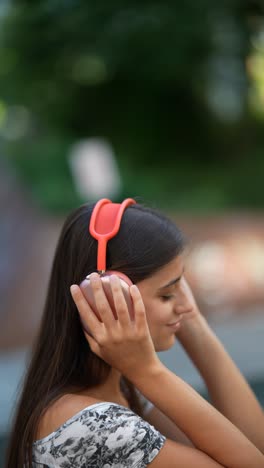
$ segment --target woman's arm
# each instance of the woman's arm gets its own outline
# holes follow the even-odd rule
[[[154,406],[147,414],[143,415],[143,418],[165,436],[171,440],[182,444],[190,447],[194,447],[193,443],[187,437],[176,425],[174,422],[158,409],[158,408]]]
[[[82,322],[86,324],[92,332],[93,337],[84,332],[92,351],[103,359],[134,383],[137,388],[165,414],[171,418],[193,443],[197,450],[197,458],[201,452],[212,460],[227,468],[264,468],[264,457],[258,449],[227,419],[199,395],[187,384],[167,369],[159,360],[155,352],[147,323],[144,305],[140,293],[134,284],[130,289],[135,312],[135,321],[131,321],[119,280],[113,276],[110,278],[117,316],[117,320],[115,320],[106,298],[98,275],[91,275],[91,282],[96,302],[102,322],[100,322],[90,308],[79,288],[75,286],[72,290],[73,297],[80,313]]]
[[[210,456],[214,460],[228,468],[264,467],[264,457],[258,449],[232,424],[221,414],[192,389],[191,387],[162,365],[160,365],[148,370],[144,369],[144,374],[136,373],[130,378],[145,396],[155,404],[161,411],[172,419],[175,423],[187,436],[193,443],[196,448]]]
[[[235,364],[224,348],[222,344],[211,329],[205,319],[199,312],[195,303],[196,311],[190,319],[186,319],[177,335],[179,340],[203,378],[207,387],[212,402],[217,409],[237,427],[264,453],[264,416],[263,411],[253,392]]]

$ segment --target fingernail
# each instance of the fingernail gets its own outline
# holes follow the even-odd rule
[[[95,281],[99,279],[99,275],[95,272],[93,272],[90,276],[90,280]]]
[[[76,285],[71,285],[70,290],[72,294],[73,292],[73,294],[78,291],[78,286]]]
[[[110,281],[114,282],[114,283],[118,281],[118,277],[115,275],[110,275]]]

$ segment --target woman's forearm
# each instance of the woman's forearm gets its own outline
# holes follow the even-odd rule
[[[264,457],[261,453],[237,428],[187,384],[181,379],[170,371],[161,364],[151,371],[147,372],[144,376],[135,376],[133,380],[137,388],[178,426],[189,438],[198,450],[202,451],[219,463],[228,468],[263,468],[264,464]]]
[[[205,382],[212,402],[216,408],[236,426],[264,453],[264,416],[263,411],[253,392],[243,376],[214,333],[210,328],[204,317],[199,315],[196,319],[184,324],[178,336],[180,342],[199,371]]]

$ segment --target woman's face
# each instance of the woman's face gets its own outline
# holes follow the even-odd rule
[[[172,347],[176,339],[175,334],[182,324],[173,325],[181,320],[181,314],[191,311],[191,307],[184,285],[184,268],[183,257],[179,255],[152,276],[144,280],[137,283],[145,305],[148,324],[154,345],[156,351],[163,351]]]

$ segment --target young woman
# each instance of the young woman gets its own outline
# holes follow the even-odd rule
[[[111,276],[110,281],[114,303],[115,317],[102,287],[102,280],[97,272],[97,240],[93,238],[88,229],[94,210],[94,205],[84,205],[71,214],[64,224],[55,255],[43,318],[20,399],[9,446],[7,468],[30,467],[100,467],[207,468],[264,468],[263,412],[249,386],[199,311],[184,276],[184,238],[178,228],[167,218],[154,210],[133,203],[125,209],[118,232],[107,244],[106,256],[107,270],[124,273],[134,284],[129,289],[133,306],[133,315],[129,313],[118,273]],[[180,341],[204,379],[214,406],[208,403],[180,378],[168,370],[159,360],[156,351],[171,349],[176,339]],[[99,317],[92,310],[78,285],[88,274]]]

